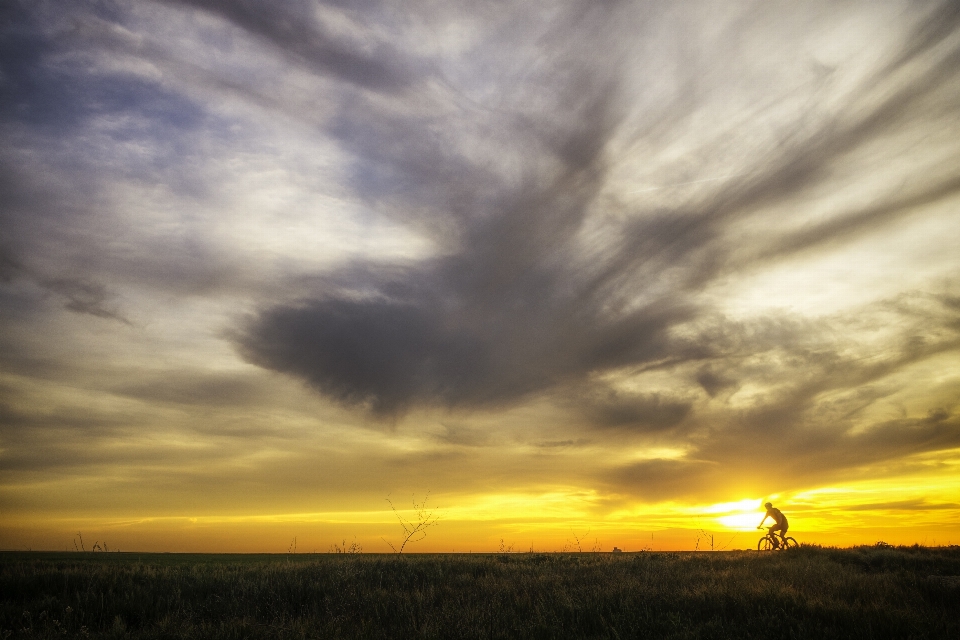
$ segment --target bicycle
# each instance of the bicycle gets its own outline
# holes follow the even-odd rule
[[[773,533],[769,532],[761,538],[758,543],[757,550],[760,551],[783,550],[791,548],[795,548],[799,546],[796,540],[792,537],[787,537],[782,540]]]

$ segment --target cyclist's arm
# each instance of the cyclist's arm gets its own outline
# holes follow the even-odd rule
[[[762,527],[763,525],[766,520],[770,515],[768,512],[761,521],[759,525],[758,524],[758,528]]]

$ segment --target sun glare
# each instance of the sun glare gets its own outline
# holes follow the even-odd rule
[[[759,522],[763,514],[762,499],[744,499],[737,501],[713,504],[703,509],[704,513],[709,514],[714,517],[714,521],[728,530],[745,531],[754,529]]]
[[[719,503],[711,505],[704,510],[706,513],[715,514],[729,514],[735,512],[755,512],[761,508],[762,501],[758,499],[745,499],[735,502]]]
[[[744,512],[727,515],[717,518],[717,522],[729,529],[740,531],[745,531],[754,529],[760,521],[762,514],[758,514],[756,510],[749,512]]]

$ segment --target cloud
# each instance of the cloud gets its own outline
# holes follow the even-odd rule
[[[708,500],[720,496],[729,491],[729,480],[724,472],[718,469],[716,463],[699,460],[682,461],[667,459],[654,459],[631,464],[610,471],[606,476],[611,488],[615,487],[648,502],[657,502],[669,499],[691,499]],[[752,475],[750,470],[741,470],[737,480],[743,482]]]
[[[674,427],[683,421],[690,413],[693,407],[693,401],[688,399],[664,397],[658,393],[638,394],[630,394],[600,385],[585,386],[589,391],[578,396],[574,396],[573,405],[583,412],[586,423],[592,426],[615,428],[631,428],[649,432],[654,432]]]
[[[704,367],[697,373],[696,378],[697,383],[701,385],[706,393],[712,397],[721,391],[736,386],[736,382],[724,377],[712,370],[708,367]]]
[[[920,511],[950,509],[957,509],[960,505],[955,503],[935,503],[922,499],[914,499],[889,502],[860,504],[849,505],[844,507],[845,510],[856,511]]]
[[[50,280],[45,280],[40,283],[50,290],[64,296],[67,300],[65,308],[71,311],[79,313],[86,313],[97,317],[114,319],[124,323],[131,324],[117,311],[112,309],[107,305],[110,296],[103,284],[68,278],[58,278]]]
[[[698,299],[714,283],[804,250],[821,252],[917,209],[957,194],[957,175],[930,176],[903,193],[849,210],[835,209],[823,222],[770,230],[746,248],[736,241],[736,228],[761,212],[800,207],[813,190],[834,186],[833,168],[867,145],[885,144],[896,127],[944,108],[936,95],[943,82],[958,83],[952,60],[960,52],[950,30],[929,26],[957,17],[944,7],[938,17],[924,17],[901,44],[902,50],[843,93],[844,106],[829,111],[783,115],[793,96],[775,93],[758,119],[781,120],[762,150],[743,148],[746,172],[702,187],[697,196],[669,207],[619,203],[608,198],[612,169],[628,159],[616,149],[644,142],[627,124],[650,115],[632,111],[624,79],[630,47],[609,37],[617,11],[604,20],[591,11],[585,27],[575,25],[576,8],[553,21],[531,56],[537,62],[515,98],[536,99],[540,109],[534,122],[525,113],[448,107],[440,114],[436,97],[400,98],[386,106],[373,100],[353,102],[331,131],[357,157],[356,190],[374,205],[435,233],[443,256],[383,278],[357,269],[329,276],[341,289],[261,309],[237,335],[242,354],[254,363],[301,377],[325,394],[347,404],[367,406],[380,415],[396,415],[412,407],[477,408],[504,405],[569,384],[586,384],[591,375],[661,362],[707,362],[717,347],[710,339],[682,340],[675,336],[685,324],[721,319]],[[608,394],[606,406],[593,412],[597,424],[635,420],[652,428],[680,421],[690,410],[689,401],[634,399],[629,410],[619,394]],[[511,177],[492,165],[473,135],[481,127],[500,144],[504,163],[517,169]],[[682,98],[676,115],[662,115],[664,128],[678,127],[685,114],[711,107],[713,95]],[[712,395],[734,384],[703,368],[700,385]],[[606,53],[603,69],[590,57],[570,67],[571,54],[595,45]],[[744,337],[741,349],[763,350],[755,335]],[[810,99],[838,91],[815,84]],[[760,22],[756,29],[782,28],[782,24]]]
[[[460,425],[448,424],[443,424],[444,432],[437,435],[437,440],[443,443],[457,446],[474,447],[487,447],[497,443],[484,431],[478,429],[474,429]]]
[[[758,486],[770,479],[764,462],[778,459],[783,483],[798,483],[957,443],[955,356],[960,348],[954,219],[960,188],[955,98],[960,87],[960,11],[953,2],[776,4],[747,2],[715,8],[657,3],[436,3],[244,2],[172,0],[149,3],[9,3],[0,41],[0,274],[4,369],[38,385],[59,380],[137,407],[136,427],[157,432],[168,417],[201,431],[189,413],[218,416],[210,429],[267,430],[268,419],[248,423],[231,412],[271,411],[296,393],[275,400],[260,378],[234,372],[252,363],[281,388],[284,374],[345,410],[334,418],[355,427],[421,421],[448,424],[404,470],[462,461],[443,447],[491,450],[526,441],[544,458],[593,449],[617,452],[581,474],[658,500],[724,486],[731,473]],[[115,411],[91,407],[47,415],[18,406],[3,416],[19,433],[51,427],[64,434],[114,424]],[[760,275],[783,273],[812,291],[838,287],[835,308],[821,309],[786,282],[763,286]],[[688,452],[684,458],[638,461],[625,454],[657,445]],[[541,469],[504,471],[529,479]],[[938,375],[919,369],[946,361]],[[65,407],[87,402],[65,394]],[[523,407],[534,417],[506,416]]]
[[[262,405],[266,393],[261,382],[248,375],[219,375],[211,374],[193,375],[181,370],[173,370],[161,376],[129,382],[118,387],[113,391],[119,395],[154,403],[168,403],[180,405],[211,407],[246,407],[251,408]]]
[[[458,331],[444,332],[440,322],[416,306],[379,302],[354,302],[346,300],[318,301],[303,307],[281,307],[272,309],[268,318],[263,318],[243,339],[251,359],[263,366],[292,370],[343,402],[354,404],[369,403],[374,411],[389,411],[404,405],[413,397],[427,398],[435,402],[455,402],[464,394],[482,393],[477,383],[484,379],[484,353],[470,336]],[[272,341],[274,335],[283,337]]]
[[[352,40],[344,37],[337,37],[318,15],[317,6],[304,1],[291,1],[280,3],[236,3],[219,0],[168,0],[173,3],[196,7],[220,16],[271,44],[284,54],[320,73],[328,73],[343,81],[379,91],[393,92],[405,89],[411,82],[410,74],[401,66],[405,56],[387,43],[365,38]],[[367,2],[359,16],[367,20],[384,8]],[[341,11],[337,17],[351,19],[350,11]]]
[[[856,434],[845,433],[824,425],[799,429],[780,424],[764,430],[740,429],[716,429],[708,440],[693,439],[692,453],[684,459],[655,459],[614,466],[600,474],[611,491],[625,491],[647,501],[678,500],[720,501],[732,491],[748,495],[786,491],[793,487],[827,485],[860,478],[863,472],[885,462],[900,460],[918,453],[953,449],[960,445],[960,421],[955,413],[948,418],[934,422],[927,419],[897,420],[874,426],[869,432]]]

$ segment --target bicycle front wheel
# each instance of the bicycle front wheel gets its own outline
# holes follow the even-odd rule
[[[763,536],[758,543],[757,551],[768,551],[774,549],[774,544],[769,536]]]

